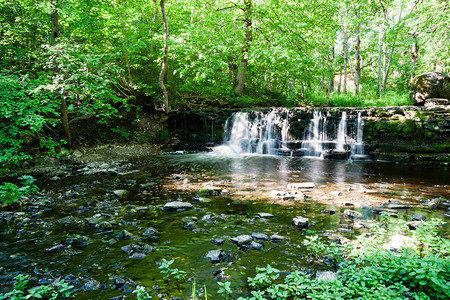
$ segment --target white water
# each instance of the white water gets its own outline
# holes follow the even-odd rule
[[[363,121],[359,112],[357,122],[351,123],[352,132],[356,132],[356,136],[352,136],[349,132],[347,124],[347,111],[342,113],[336,133],[330,132],[331,139],[328,138],[326,128],[334,128],[333,124],[337,123],[334,118],[329,121],[326,115],[317,110],[314,111],[307,128],[303,134],[303,139],[299,140],[289,132],[291,128],[289,111],[285,109],[274,109],[268,112],[255,111],[253,112],[238,112],[233,114],[225,123],[225,136],[223,145],[213,148],[213,154],[219,155],[230,156],[255,154],[258,155],[276,155],[278,154],[291,155],[296,151],[295,155],[314,157],[322,157],[326,152],[328,157],[331,153],[342,153],[348,157],[350,156],[350,151],[352,157],[364,157],[363,130]],[[301,144],[301,148],[297,147]],[[329,124],[327,122],[333,122]]]
[[[223,145],[214,148],[213,153],[227,156],[247,154],[266,154],[273,155],[277,154],[277,150],[282,146],[287,147],[287,143],[289,139],[289,122],[287,117],[283,119],[283,112],[287,115],[286,110],[280,110],[274,109],[268,113],[260,112],[253,112],[251,116],[249,112],[237,112],[226,122],[225,127],[226,134]]]

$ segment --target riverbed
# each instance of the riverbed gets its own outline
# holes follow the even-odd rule
[[[181,151],[156,155],[120,155],[111,160],[91,160],[58,175],[39,178],[38,184],[43,192],[18,211],[3,212],[0,236],[0,292],[8,290],[12,285],[12,278],[19,273],[30,274],[35,283],[51,283],[57,278],[63,278],[77,288],[77,299],[107,299],[129,294],[137,284],[145,286],[153,296],[169,298],[173,296],[188,298],[192,282],[167,284],[159,268],[163,259],[175,260],[171,267],[187,272],[188,279],[196,278],[197,287],[201,289],[206,285],[209,295],[214,299],[218,288],[217,280],[231,281],[236,296],[245,295],[247,277],[255,275],[255,268],[269,264],[285,272],[301,269],[312,272],[329,269],[333,266],[311,264],[302,242],[309,235],[319,235],[331,240],[353,239],[367,229],[354,225],[378,220],[380,208],[395,210],[397,218],[409,221],[413,215],[424,214],[427,219],[437,218],[448,222],[446,200],[450,200],[450,178],[448,168],[406,166],[374,161],[325,160],[316,158],[245,155],[225,157],[207,153],[186,153]],[[252,247],[235,244],[230,240],[243,235],[253,236],[252,241],[261,246]],[[291,222],[298,215],[309,219],[309,227],[299,230]],[[167,210],[167,204],[175,201],[189,204],[193,206]],[[212,260],[208,252],[214,250],[222,250],[217,262]],[[356,220],[348,217],[347,210],[356,211],[362,215]],[[449,225],[443,225],[443,235],[449,238],[450,230]]]

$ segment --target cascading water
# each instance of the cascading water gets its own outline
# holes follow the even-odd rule
[[[340,152],[348,150],[347,147],[347,142],[348,144],[347,137],[347,114],[344,110],[344,112],[342,112],[341,120],[340,120],[337,133],[336,146],[335,150]]]
[[[356,137],[356,141],[353,146],[352,149],[352,159],[366,159],[367,157],[364,152],[363,131],[364,122],[361,116],[361,112],[358,112],[357,117]]]
[[[327,119],[323,116],[321,112],[315,110],[313,113],[313,117],[309,123],[308,129],[305,133],[303,142],[302,143],[302,148],[305,149],[305,156],[320,157],[323,151],[323,144],[326,139],[326,123]]]
[[[275,155],[280,147],[286,146],[289,138],[289,123],[286,118],[283,120],[283,110],[278,110],[274,109],[268,113],[260,112],[255,112],[251,113],[245,112],[238,112],[234,114],[226,121],[225,128],[225,137],[223,145],[214,148],[214,153],[225,155],[254,154],[266,154]]]
[[[357,122],[352,114],[349,119],[346,111],[342,112],[340,118],[334,113],[315,110],[307,126],[302,129],[303,139],[297,139],[291,130],[294,124],[294,132],[298,132],[299,119],[291,120],[292,111],[285,109],[274,109],[268,112],[259,111],[234,113],[225,123],[225,136],[223,145],[213,148],[213,154],[233,156],[246,154],[271,155],[289,155],[340,159],[357,158],[368,158],[364,156],[363,129],[364,123],[359,112]],[[330,132],[328,136],[327,128]]]

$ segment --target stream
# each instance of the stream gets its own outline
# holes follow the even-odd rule
[[[198,289],[206,286],[211,299],[217,299],[217,280],[230,281],[236,297],[246,295],[246,278],[255,275],[255,268],[270,265],[286,272],[300,269],[309,271],[328,270],[331,266],[310,264],[302,241],[309,235],[319,235],[334,240],[354,238],[365,230],[354,226],[355,220],[343,214],[348,209],[362,213],[361,221],[379,220],[375,209],[397,205],[398,218],[410,221],[413,215],[421,213],[429,219],[436,218],[446,221],[447,207],[428,205],[432,199],[450,200],[450,178],[448,168],[416,167],[372,161],[325,160],[319,158],[285,157],[266,155],[245,155],[225,157],[209,153],[191,153],[179,152],[160,155],[139,155],[122,160],[84,164],[82,168],[67,171],[64,176],[39,179],[38,186],[44,191],[19,210],[0,212],[0,274],[0,293],[12,288],[13,277],[21,273],[30,275],[35,284],[51,283],[57,278],[63,278],[78,289],[76,299],[107,299],[130,294],[137,284],[145,286],[156,299],[177,296],[185,299],[190,295],[191,282],[167,285],[159,268],[163,259],[175,260],[171,267],[187,272],[189,279],[195,277]],[[234,236],[251,235],[257,247],[241,247],[230,241]],[[191,203],[192,209],[165,210],[164,205],[174,200]],[[298,215],[309,219],[309,227],[298,231],[292,224],[292,219]],[[311,186],[297,191],[302,197],[298,198],[289,186],[294,183],[307,183]],[[217,263],[206,257],[208,251],[223,249]],[[443,225],[443,235],[450,238],[450,225]]]

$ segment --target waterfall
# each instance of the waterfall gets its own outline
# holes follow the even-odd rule
[[[347,147],[347,142],[348,144],[347,137],[347,114],[344,110],[342,113],[341,119],[339,123],[337,134],[336,145],[336,151],[340,151],[340,152],[348,150]]]
[[[321,112],[314,110],[313,114],[313,118],[309,121],[308,129],[305,133],[304,137],[304,141],[302,143],[302,148],[305,149],[305,156],[320,157],[323,151],[323,144],[326,139],[326,125],[327,119],[323,116]]]
[[[254,154],[259,155],[281,155],[315,157],[335,159],[355,159],[368,158],[364,155],[363,128],[364,123],[359,111],[357,117],[353,114],[348,115],[346,111],[342,112],[340,116],[333,112],[314,110],[310,119],[306,123],[297,117],[296,112],[285,109],[273,109],[269,111],[236,112],[226,120],[224,130],[225,135],[223,144],[213,148],[213,154],[230,156]],[[292,133],[303,134],[300,139]]]
[[[367,157],[364,152],[363,131],[364,122],[362,118],[361,117],[361,112],[358,112],[357,117],[356,137],[356,141],[352,149],[352,159],[366,159]]]
[[[229,155],[252,154],[264,154],[275,155],[281,146],[286,146],[289,139],[289,120],[282,118],[281,110],[274,109],[267,113],[261,112],[239,112],[235,113],[226,121],[225,128],[225,137],[223,145],[214,148],[214,152],[218,154]]]

